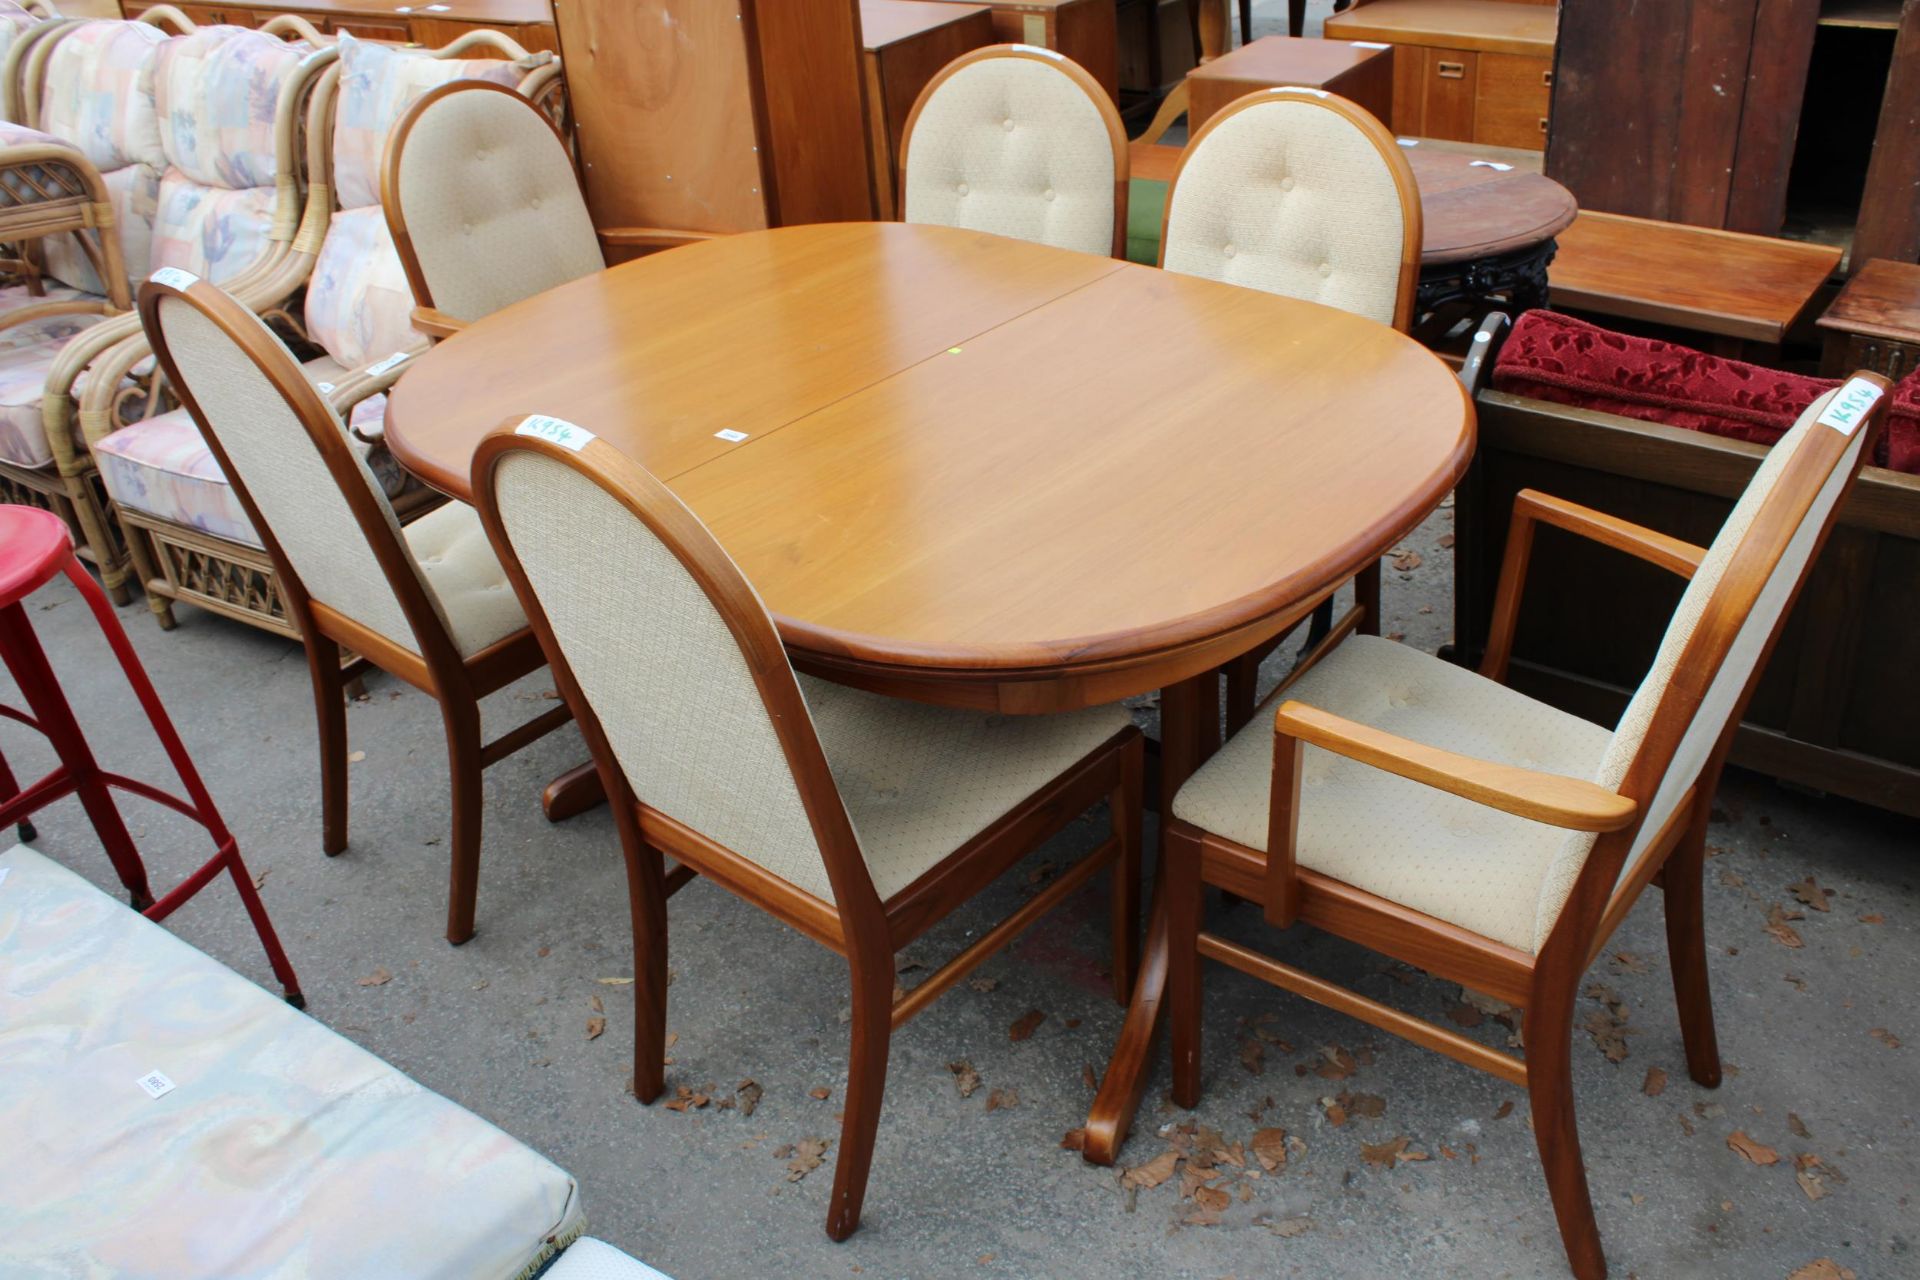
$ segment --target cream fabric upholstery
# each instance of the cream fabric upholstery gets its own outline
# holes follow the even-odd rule
[[[422,648],[370,545],[301,422],[265,376],[223,332],[187,302],[168,297],[158,313],[174,362],[243,483],[310,596],[416,653]],[[430,602],[464,656],[526,624],[473,512],[453,508],[424,517],[403,533],[379,484],[356,448],[353,453],[359,477],[375,500],[392,536],[415,553]],[[293,356],[255,316],[246,318],[297,369]]]
[[[1541,882],[1562,846],[1564,831],[1495,810],[1310,746],[1303,750],[1301,814],[1296,850],[1299,865],[1515,947],[1532,951]],[[1502,763],[1582,778],[1593,776],[1612,738],[1606,729],[1542,704],[1462,668],[1389,640],[1355,634],[1306,674],[1283,696],[1428,745]],[[1172,806],[1175,817],[1252,849],[1267,849],[1275,698],[1181,788]]]
[[[638,798],[829,904],[835,897],[795,780],[752,675],[726,623],[670,550],[591,480],[548,458],[512,453],[495,474],[501,519],[557,641]],[[812,718],[880,897],[888,898],[1130,722],[1124,708],[1109,707],[1052,717],[995,717],[929,708],[810,680],[803,685]]]
[[[970,63],[936,86],[902,144],[903,221],[982,231],[1103,256],[1113,253],[1115,230],[1115,166],[1112,139],[1100,104],[1050,60],[1059,55],[1039,50],[1047,57],[997,56]]]
[[[436,309],[471,322],[517,301],[604,268],[603,255],[566,151],[536,107],[516,95],[478,90],[445,95],[414,122],[398,160],[401,212]]]
[[[558,1257],[542,1275],[540,1280],[669,1280],[662,1273],[598,1239],[586,1237],[577,1241]]]
[[[1598,837],[1533,823],[1308,746],[1304,749],[1301,817],[1296,855],[1301,865],[1531,953],[1544,946]],[[1621,788],[1683,655],[1752,526],[1798,447],[1826,428],[1816,422],[1837,391],[1816,401],[1762,463],[1693,577],[1646,678],[1612,733],[1447,663],[1377,638],[1353,636],[1287,691],[1286,697],[1421,743],[1500,763],[1592,780],[1613,791]],[[1810,508],[1747,618],[1691,721],[1652,801],[1615,887],[1624,884],[1708,759],[1834,507],[1867,434],[1862,430]],[[1173,807],[1176,817],[1250,848],[1266,850],[1273,735],[1270,703],[1180,790]]]
[[[1283,93],[1218,120],[1191,147],[1170,193],[1162,261],[1163,268],[1329,305],[1387,324],[1394,323],[1406,218],[1391,170],[1368,135],[1314,95]]]
[[[1808,564],[1818,535],[1837,502],[1867,432],[1856,431],[1849,450],[1808,511],[1787,550],[1774,569],[1694,715],[1651,803],[1635,844],[1622,868],[1620,883],[1626,881],[1705,764],[1757,664],[1762,648]],[[1774,445],[1713,542],[1683,596],[1648,675],[1622,715],[1612,745],[1594,779],[1602,785],[1617,790],[1643,742],[1682,657],[1749,529],[1774,491],[1796,449],[1829,428],[1816,423],[1839,390],[1815,400],[1785,437]],[[1570,837],[1541,889],[1537,940],[1541,945],[1572,891],[1595,837]]]

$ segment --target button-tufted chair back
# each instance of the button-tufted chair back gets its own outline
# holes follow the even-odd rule
[[[460,321],[471,322],[527,297],[603,269],[606,263],[565,144],[551,120],[524,96],[496,84],[463,81],[441,86],[420,99],[398,124],[388,145],[381,201],[417,302]]]
[[[1054,51],[1023,45],[1003,45],[975,51],[946,66],[923,91],[907,122],[900,155],[903,221],[982,231],[1103,256],[1123,255],[1126,218],[1127,160],[1125,133],[1112,101],[1084,69]]]
[[[1405,330],[1410,323],[1422,238],[1421,205],[1411,170],[1394,137],[1364,109],[1319,89],[1278,88],[1247,95],[1212,117],[1189,144],[1168,195],[1161,255],[1162,268],[1337,307]]]

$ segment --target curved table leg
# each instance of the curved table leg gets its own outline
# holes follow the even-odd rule
[[[1226,52],[1230,38],[1229,0],[1193,0],[1199,7],[1200,61],[1205,62],[1218,58]]]
[[[1126,1138],[1141,1101],[1160,1039],[1162,1004],[1168,976],[1168,924],[1163,892],[1166,855],[1164,837],[1155,872],[1151,911],[1139,972],[1123,1027],[1086,1124],[1083,1156],[1090,1164],[1111,1165]],[[1161,701],[1160,815],[1163,831],[1177,790],[1219,744],[1218,680],[1212,671],[1163,690]]]

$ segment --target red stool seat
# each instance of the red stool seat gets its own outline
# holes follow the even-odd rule
[[[14,505],[0,506],[0,607],[13,604],[39,588],[60,572],[72,548],[71,536],[64,522],[51,512],[37,508]]]

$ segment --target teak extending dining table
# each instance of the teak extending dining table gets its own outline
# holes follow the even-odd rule
[[[1313,303],[980,233],[904,224],[838,223],[748,233],[674,249],[575,281],[484,318],[420,358],[391,396],[385,431],[394,456],[429,484],[463,501],[478,440],[514,414],[552,414],[596,433],[668,483],[713,532],[767,604],[798,668],[851,685],[931,703],[1037,715],[1160,690],[1162,804],[1218,743],[1218,666],[1297,623],[1437,506],[1465,469],[1473,443],[1473,410],[1457,380],[1433,355],[1388,327]],[[1111,1161],[1144,1089],[1166,973],[1165,917],[1156,905],[1132,1005],[1088,1128],[1088,1158]]]

